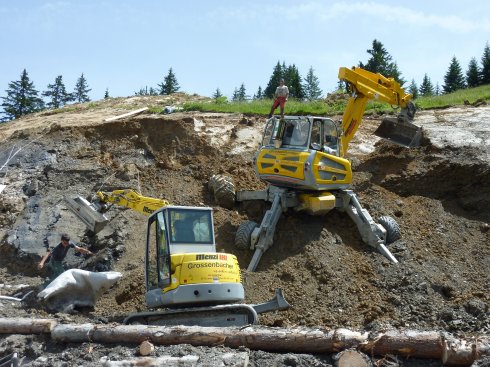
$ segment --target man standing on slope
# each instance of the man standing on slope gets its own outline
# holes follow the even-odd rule
[[[288,87],[284,85],[284,79],[280,79],[280,84],[276,89],[274,96],[275,100],[274,101],[269,116],[268,114],[268,118],[271,118],[274,113],[275,109],[279,106],[280,106],[281,112],[281,119],[285,118],[284,117],[284,112],[285,104],[288,99],[289,93]]]
[[[48,258],[50,258],[48,265],[50,271],[50,275],[49,280],[51,282],[57,277],[64,272],[64,268],[62,262],[66,256],[70,248],[72,248],[76,251],[90,255],[94,255],[92,252],[84,248],[78,246],[70,242],[70,237],[66,234],[61,235],[61,242],[44,256],[38,265],[38,269],[42,269],[44,265]]]

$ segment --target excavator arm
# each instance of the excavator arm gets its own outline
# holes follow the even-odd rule
[[[347,83],[351,92],[351,97],[350,97],[342,119],[341,156],[345,156],[350,142],[357,131],[364,115],[367,102],[374,99],[382,101],[394,106],[401,106],[401,111],[397,119],[404,129],[397,127],[399,131],[395,133],[392,131],[388,132],[387,126],[382,126],[381,131],[393,136],[382,136],[402,145],[407,145],[407,139],[410,140],[411,146],[415,145],[414,138],[420,136],[420,129],[410,122],[413,118],[415,114],[415,107],[411,101],[412,95],[406,93],[399,83],[392,78],[388,78],[378,73],[376,74],[363,69],[354,67],[350,69],[345,67],[340,67],[338,75],[339,79]],[[399,139],[400,131],[403,130],[402,134],[407,135]]]
[[[158,209],[170,205],[170,204],[167,200],[154,198],[150,197],[146,197],[131,189],[123,189],[119,190],[115,190],[111,192],[97,192],[96,194],[102,203],[106,203],[116,204],[120,206],[127,207],[144,214],[149,215]]]
[[[80,196],[74,198],[66,196],[65,201],[69,209],[92,231],[96,233],[104,228],[108,221],[104,213],[108,208],[108,204],[116,204],[123,207],[127,207],[146,215],[150,215],[158,209],[170,205],[168,201],[150,197],[146,197],[134,190],[130,189],[122,189],[109,192],[97,192],[96,195],[97,200],[92,200],[91,202]]]

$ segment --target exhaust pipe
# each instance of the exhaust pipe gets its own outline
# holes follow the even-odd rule
[[[374,134],[382,138],[390,141],[398,145],[410,148],[420,146],[422,134],[422,128],[404,119],[396,118],[384,118]]]
[[[76,198],[65,197],[65,202],[69,210],[75,214],[87,227],[90,230],[95,233],[96,233],[103,229],[108,222],[108,220],[104,214],[100,213],[100,208],[95,203],[91,203],[81,196],[74,197]]]

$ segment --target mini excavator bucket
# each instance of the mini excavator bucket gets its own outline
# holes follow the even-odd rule
[[[396,118],[385,118],[374,133],[375,135],[399,145],[410,148],[419,146],[422,134],[422,129],[416,125],[404,119]]]
[[[103,229],[108,222],[108,220],[104,214],[100,213],[100,208],[97,207],[97,204],[91,203],[81,196],[77,196],[76,198],[72,198],[66,197],[65,200],[67,207],[92,231],[96,233]]]

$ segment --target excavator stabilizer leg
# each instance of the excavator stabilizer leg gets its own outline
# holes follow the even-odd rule
[[[416,147],[420,145],[422,134],[422,129],[409,121],[396,118],[385,118],[374,133],[375,135],[399,145],[410,148],[411,147]]]
[[[88,228],[90,230],[96,233],[103,229],[108,222],[108,220],[103,214],[99,212],[96,206],[88,201],[84,198],[80,196],[74,197],[76,198],[65,197],[65,202],[67,206]]]

